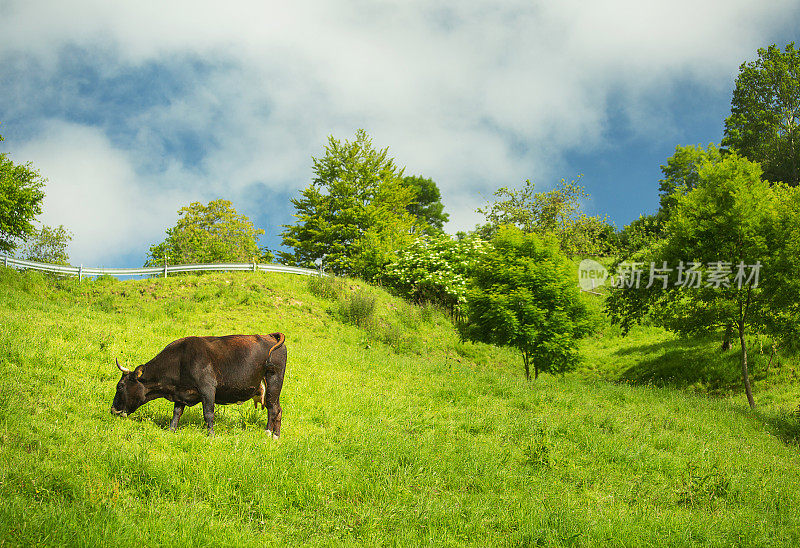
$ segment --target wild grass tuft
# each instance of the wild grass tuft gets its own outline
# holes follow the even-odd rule
[[[376,307],[376,298],[369,293],[361,289],[357,289],[345,294],[339,299],[339,312],[340,316],[344,322],[359,327],[366,327],[372,322]]]
[[[308,288],[311,293],[318,297],[331,300],[338,300],[342,295],[344,291],[344,283],[342,279],[332,276],[310,276],[307,278]]]

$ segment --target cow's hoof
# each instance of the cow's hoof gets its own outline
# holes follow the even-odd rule
[[[272,434],[272,439],[276,441],[279,441],[280,437],[278,436],[280,435]]]

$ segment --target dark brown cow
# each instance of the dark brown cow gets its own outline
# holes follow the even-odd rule
[[[116,363],[123,374],[117,386],[111,409],[112,414],[125,417],[150,400],[163,397],[175,404],[170,430],[174,431],[186,406],[202,403],[204,418],[211,436],[214,432],[214,405],[243,402],[252,399],[268,409],[267,429],[275,439],[279,438],[282,413],[279,398],[284,378],[287,354],[283,333],[274,333],[265,337],[258,335],[232,335],[220,337],[186,337],[170,343],[155,358],[131,371]]]

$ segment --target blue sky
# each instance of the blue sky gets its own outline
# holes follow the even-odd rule
[[[484,1],[207,2],[0,1],[0,132],[7,140],[0,145],[16,162],[32,162],[48,180],[42,223],[63,224],[75,234],[69,251],[73,264],[135,267],[143,262],[149,246],[161,241],[181,205],[224,197],[268,232],[262,243],[279,246],[281,225],[293,222],[290,199],[311,182],[311,156],[322,156],[328,135],[350,140],[361,127],[408,172],[436,180],[451,218],[447,231],[469,230],[482,218],[475,212],[499,186],[516,186],[531,178],[543,191],[562,178],[581,178],[592,198],[585,206],[589,213],[607,215],[618,227],[657,208],[659,168],[680,144],[719,142],[739,64],[755,58],[757,48],[794,41],[800,24],[800,2],[780,0],[768,3],[745,1]]]

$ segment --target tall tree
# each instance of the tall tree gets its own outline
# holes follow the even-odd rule
[[[430,235],[442,232],[444,224],[448,221],[449,215],[444,212],[444,206],[441,201],[440,189],[432,179],[419,176],[407,176],[403,178],[404,184],[414,190],[415,194],[414,201],[408,205],[407,209],[412,216],[416,217],[423,232]]]
[[[582,210],[580,201],[589,197],[577,180],[568,182],[562,179],[556,187],[548,191],[536,192],[534,183],[527,179],[522,189],[503,187],[495,191],[496,201],[484,208],[479,208],[478,212],[485,215],[488,224],[478,230],[481,236],[489,239],[499,227],[508,224],[514,225],[526,233],[536,233],[542,235],[555,235],[563,252],[570,256],[579,254],[588,255],[603,255],[613,251],[614,230],[606,220],[599,217],[589,217]]]
[[[282,253],[283,260],[297,265],[311,266],[318,262],[326,269],[338,274],[360,275],[370,280],[392,256],[393,251],[412,238],[411,234],[416,222],[407,209],[415,197],[415,191],[403,182],[403,173],[388,156],[388,148],[376,151],[366,131],[359,129],[353,142],[337,140],[330,135],[323,158],[312,158],[314,178],[298,199],[292,199],[297,220],[295,225],[284,225],[283,244],[294,249],[294,253]]]
[[[574,368],[578,360],[576,338],[588,332],[588,311],[580,298],[579,291],[574,281],[573,265],[561,252],[556,241],[533,234],[526,234],[516,227],[505,224],[499,228],[489,247],[480,258],[467,291],[464,309],[466,318],[461,328],[462,334],[471,339],[518,348],[522,356],[526,378],[530,380],[531,366],[537,379],[539,372],[563,372]]]
[[[248,262],[257,259],[270,261],[272,256],[268,251],[259,249],[257,238],[265,230],[255,228],[252,222],[248,217],[237,212],[229,200],[217,199],[205,205],[200,202],[194,202],[178,211],[179,219],[175,227],[166,230],[167,238],[162,242],[150,248],[145,266],[163,265],[166,257],[167,262],[174,264],[185,263],[191,264],[229,262]]]
[[[800,180],[800,54],[793,41],[782,50],[775,45],[758,50],[758,57],[755,61],[741,64],[731,103],[731,115],[725,120],[725,137],[721,144],[731,147],[751,160],[761,163],[766,178],[771,181],[781,181],[796,187]]]
[[[23,165],[15,164],[6,153],[0,153],[0,252],[10,252],[17,248],[20,240],[24,241],[36,232],[32,221],[41,213],[42,201],[45,195],[43,188],[46,181],[30,163]],[[3,141],[2,135],[0,141]]]

